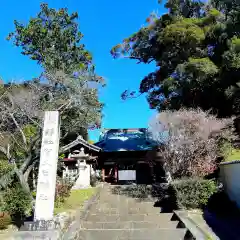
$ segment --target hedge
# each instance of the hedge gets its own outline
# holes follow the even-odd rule
[[[170,186],[169,190],[175,199],[175,201],[177,208],[182,209],[191,209],[202,208],[207,205],[209,199],[213,194],[217,192],[217,186],[215,181],[211,180],[208,180],[196,178],[194,179],[182,179],[173,181],[170,185]]]

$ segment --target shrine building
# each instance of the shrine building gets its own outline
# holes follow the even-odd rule
[[[99,142],[93,144],[101,149],[98,153],[97,166],[102,172],[102,180],[108,182],[114,183],[129,182],[134,182],[138,184],[150,184],[154,181],[161,181],[161,179],[164,175],[163,166],[163,160],[158,150],[159,148],[159,144],[152,140],[146,128],[131,128],[127,129],[104,129],[100,137]]]

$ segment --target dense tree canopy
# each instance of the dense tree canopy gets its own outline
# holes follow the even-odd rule
[[[57,9],[49,8],[47,4],[41,4],[41,10],[36,17],[30,19],[27,25],[22,24],[16,20],[14,21],[15,27],[15,31],[9,34],[8,40],[13,39],[15,45],[22,48],[22,54],[29,56],[33,60],[35,60],[46,68],[56,71],[60,69],[71,73],[75,70],[81,68],[88,68],[92,61],[92,55],[86,50],[84,45],[80,43],[81,39],[83,38],[83,34],[79,32],[77,20],[78,14],[76,13],[68,14],[68,10],[63,8],[58,10]]]
[[[220,0],[213,0],[209,2],[188,0],[169,0],[165,5],[169,12],[159,17],[153,13],[147,20],[147,26],[142,28],[131,36],[124,40],[122,44],[116,46],[110,51],[115,59],[122,56],[137,60],[142,63],[149,63],[155,60],[157,68],[156,71],[151,73],[142,80],[140,84],[140,93],[147,93],[147,97],[151,107],[159,110],[168,109],[178,109],[184,106],[185,107],[193,108],[200,107],[205,110],[209,110],[221,117],[238,114],[240,109],[240,3],[236,1]],[[126,91],[121,97],[133,96],[133,94]]]
[[[22,186],[29,191],[28,177],[30,173],[39,161],[40,153],[41,135],[43,123],[44,111],[59,111],[61,119],[61,132],[60,147],[76,139],[78,134],[87,139],[87,128],[98,128],[101,124],[103,104],[98,100],[98,88],[104,85],[103,78],[96,74],[91,55],[80,42],[83,36],[81,32],[79,32],[77,20],[77,13],[69,14],[67,9],[55,9],[49,8],[47,4],[41,4],[41,10],[37,17],[33,18],[25,25],[15,21],[15,31],[9,34],[8,40],[12,39],[14,44],[22,49],[22,54],[29,56],[32,60],[36,60],[43,68],[44,70],[40,77],[26,82],[2,84],[0,86],[0,151],[5,159],[13,164],[14,169],[0,179],[0,187],[6,187],[11,181],[16,174]],[[75,139],[71,139],[74,135]]]
[[[22,49],[22,54],[29,56],[32,60],[36,60],[44,69],[45,72],[41,75],[40,81],[46,83],[45,87],[54,89],[55,99],[58,94],[58,102],[64,102],[66,95],[70,96],[71,92],[71,99],[66,102],[68,114],[67,122],[65,118],[61,120],[69,126],[89,127],[93,126],[99,127],[101,120],[101,111],[102,105],[99,101],[97,88],[103,86],[104,82],[103,78],[99,76],[95,73],[95,69],[90,52],[86,50],[84,44],[79,43],[84,36],[79,30],[78,21],[77,23],[78,13],[69,14],[67,9],[58,9],[49,8],[47,4],[41,4],[41,11],[25,25],[15,20],[15,31],[9,34],[8,40],[13,40],[14,44]],[[78,98],[78,104],[72,100]],[[82,106],[79,108],[80,101]],[[75,132],[76,128],[71,130]]]

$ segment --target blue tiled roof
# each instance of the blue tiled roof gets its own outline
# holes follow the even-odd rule
[[[158,145],[157,143],[148,137],[147,131],[142,130],[130,131],[119,130],[113,131],[110,130],[101,136],[99,142],[95,144],[96,146],[101,147],[103,151],[107,152],[120,151],[134,151],[149,150],[153,148],[154,146]]]

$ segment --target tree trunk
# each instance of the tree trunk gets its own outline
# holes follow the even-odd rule
[[[36,185],[37,187],[36,182],[36,177],[35,173],[35,169],[34,167],[32,172],[33,184],[33,189],[36,190]]]
[[[166,180],[168,184],[172,182],[172,177],[170,172],[168,170],[166,173]]]
[[[30,188],[28,182],[25,177],[23,173],[21,171],[17,170],[16,169],[16,173],[20,183],[22,187],[27,193],[31,194]]]

